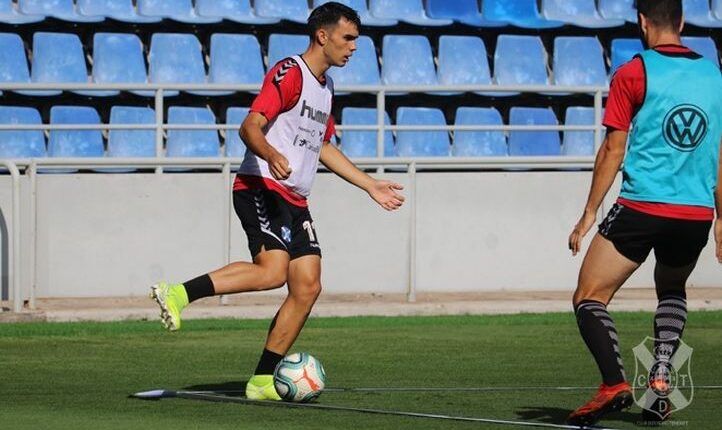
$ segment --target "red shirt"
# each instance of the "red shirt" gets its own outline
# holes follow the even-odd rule
[[[260,92],[254,100],[249,111],[261,114],[271,123],[280,114],[293,108],[300,98],[303,82],[302,73],[298,64],[290,68],[286,68],[285,73],[279,73],[279,69],[283,66],[287,59],[284,59],[276,64],[266,75]],[[237,175],[234,184],[233,190],[255,189],[259,188],[271,190],[281,195],[286,201],[297,206],[306,207],[307,203],[304,197],[288,189],[281,184],[270,179],[266,178],[243,175]],[[324,142],[330,141],[336,132],[334,118],[330,114],[324,138]],[[324,75],[322,82],[326,79]]]
[[[646,76],[643,61],[636,56],[617,70],[612,79],[603,122],[606,127],[617,130],[628,132],[633,119],[644,102],[646,91]],[[619,197],[618,202],[623,205],[635,210],[652,215],[678,219],[697,220],[714,220],[714,209],[700,206],[684,205],[662,203],[633,201]],[[691,53],[691,49],[678,45],[661,45],[653,48],[661,53]]]

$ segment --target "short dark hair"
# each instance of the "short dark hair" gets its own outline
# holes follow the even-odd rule
[[[668,28],[676,31],[679,27],[682,21],[683,9],[681,0],[636,0],[636,5],[638,13],[642,14],[656,26],[662,28]]]
[[[336,25],[342,17],[353,23],[360,29],[361,25],[360,18],[357,12],[353,9],[341,3],[331,1],[319,6],[312,11],[308,19],[309,34],[313,38],[319,29]]]

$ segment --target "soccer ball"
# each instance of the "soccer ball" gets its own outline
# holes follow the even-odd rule
[[[276,366],[274,373],[274,382],[275,388],[278,394],[284,401],[295,402],[308,402],[317,398],[324,389],[326,377],[323,367],[319,361],[308,353],[295,353],[287,356]]]

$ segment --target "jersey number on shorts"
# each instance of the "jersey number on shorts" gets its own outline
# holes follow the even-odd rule
[[[309,237],[309,241],[312,243],[316,243],[317,241],[315,233],[315,230],[312,222],[308,221],[304,221],[303,223],[303,227],[306,232],[307,232]]]

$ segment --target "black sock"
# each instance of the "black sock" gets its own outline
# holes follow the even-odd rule
[[[593,356],[601,372],[604,384],[608,386],[616,385],[626,380],[618,342],[618,337],[613,320],[608,313],[604,304],[596,301],[584,300],[576,306],[575,311],[580,332],[585,342]]]
[[[264,348],[256,369],[254,373],[256,375],[266,375],[273,374],[275,369],[278,364],[285,356],[268,350]]]
[[[669,293],[659,299],[658,306],[655,314],[654,327],[656,360],[659,360],[659,353],[671,356],[677,350],[687,319],[687,313],[686,296],[684,291],[677,293]],[[663,345],[662,349],[658,348]]]
[[[183,283],[188,297],[189,303],[204,297],[214,296],[215,292],[213,283],[209,275],[206,274]]]

